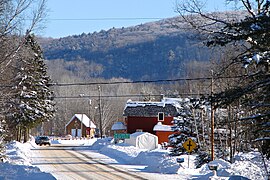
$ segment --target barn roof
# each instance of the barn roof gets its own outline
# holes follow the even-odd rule
[[[96,125],[89,119],[87,115],[83,114],[75,114],[66,125],[67,126],[69,124],[76,118],[83,123],[86,127],[95,128],[96,128]]]
[[[182,102],[185,100],[178,98],[165,98],[160,102],[154,102],[150,101],[146,102],[140,101],[136,101],[128,100],[126,104],[126,106],[124,110],[124,116],[131,116],[148,117],[152,117],[157,116],[159,112],[164,112],[165,116],[170,116],[177,117],[179,114],[180,108],[181,110],[180,102]]]

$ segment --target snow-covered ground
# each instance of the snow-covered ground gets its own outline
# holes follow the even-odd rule
[[[180,158],[184,158],[184,162],[180,164],[176,162],[176,157],[169,156],[167,150],[158,149],[150,151],[136,148],[123,143],[121,144],[115,144],[106,138],[105,139],[77,140],[58,140],[52,141],[52,143],[59,144],[75,144],[84,146],[86,148],[78,148],[78,151],[86,154],[90,152],[92,156],[94,151],[99,156],[106,156],[105,162],[117,164],[122,167],[133,171],[137,171],[151,173],[154,180],[158,175],[158,173],[165,177],[168,175],[174,179],[208,179],[214,174],[209,169],[207,165],[203,165],[201,168],[195,169],[194,161],[195,157],[194,155],[185,155]],[[12,142],[7,147],[8,162],[0,163],[0,179],[40,179],[38,180],[47,179],[56,179],[50,174],[42,171],[38,168],[31,165],[31,149],[36,147],[33,141],[26,143]],[[217,175],[225,178],[222,179],[227,179],[234,174],[234,178],[229,179],[238,179],[236,177],[242,176],[254,180],[262,180],[267,179],[260,153],[256,152],[251,152],[246,154],[240,153],[235,156],[235,163],[231,164],[223,160],[214,160],[218,165]],[[269,168],[270,162],[266,161],[268,169]],[[189,167],[188,164],[188,158],[189,160]]]

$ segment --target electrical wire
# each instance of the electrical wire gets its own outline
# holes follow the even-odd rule
[[[73,86],[90,85],[105,85],[122,84],[130,84],[147,83],[156,83],[169,82],[186,81],[199,81],[203,80],[220,79],[231,79],[247,77],[242,75],[240,76],[223,76],[212,78],[212,77],[194,78],[184,78],[172,79],[156,80],[152,80],[134,81],[124,81],[106,82],[91,82],[85,83],[87,82],[79,83],[50,83],[49,86]]]
[[[135,18],[130,17],[124,18],[126,17],[120,18],[122,17],[118,18],[117,17],[113,18],[106,17],[104,18],[50,18],[45,20],[52,21],[116,21],[120,20],[122,21],[129,20],[127,21],[132,20],[160,20],[165,18],[157,17],[133,17]],[[25,20],[29,20],[31,19],[27,19]]]
[[[239,76],[221,76],[212,78],[212,77],[193,78],[185,78],[169,79],[151,80],[133,81],[124,81],[106,82],[91,82],[65,83],[50,83],[47,85],[52,86],[77,86],[94,85],[105,85],[124,84],[129,84],[148,83],[156,83],[169,82],[188,81],[197,81],[208,80],[215,79],[213,80],[220,79],[230,79],[243,78],[248,76],[246,75],[243,75]],[[0,85],[0,89],[1,88],[13,87],[13,85],[6,84],[8,85]]]
[[[93,98],[117,98],[134,97],[150,97],[148,96],[155,97],[159,97],[163,95],[159,94],[127,94],[125,95],[102,95],[104,96],[93,95],[71,96],[55,96],[54,99],[76,99]],[[206,94],[190,93],[181,93],[177,95],[184,96],[208,96],[211,94]]]

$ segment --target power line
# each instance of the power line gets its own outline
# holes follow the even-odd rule
[[[48,18],[44,20],[53,21],[122,21],[139,20],[161,20],[166,18],[156,17],[135,17],[131,18],[133,17],[128,18],[130,17],[124,18],[126,17],[120,18],[115,17],[115,18],[106,17],[104,18]],[[33,20],[31,19],[24,19],[27,20]]]
[[[58,87],[65,86],[72,86],[97,85],[105,85],[124,84],[130,84],[149,83],[156,83],[169,82],[188,81],[195,81],[210,80],[212,79],[212,77],[203,77],[201,78],[185,78],[169,79],[151,80],[133,81],[124,81],[106,82],[92,82],[66,83],[49,83],[49,86],[60,86]],[[247,77],[247,75],[242,75],[240,76],[224,76],[214,77],[213,79],[215,80],[220,79],[233,79]],[[13,87],[13,85],[8,84],[6,85],[0,85],[0,88],[4,88]]]
[[[91,95],[75,96],[56,96],[53,98],[58,99],[77,99],[94,98],[113,98],[136,97],[158,97],[163,96],[160,94],[128,94],[124,95],[105,95],[101,96],[95,95]],[[193,93],[181,93],[177,95],[184,96],[208,96],[211,94]]]
[[[169,82],[186,81],[197,81],[206,80],[210,80],[213,78],[211,77],[203,77],[201,78],[183,78],[171,79],[155,80],[151,80],[133,81],[124,81],[106,82],[91,82],[85,83],[87,82],[77,83],[54,83],[48,84],[51,86],[74,86],[91,85],[105,85],[122,84],[130,84],[147,83],[156,83]],[[218,79],[229,79],[242,78],[247,76],[221,76],[219,77],[214,78],[215,80]]]

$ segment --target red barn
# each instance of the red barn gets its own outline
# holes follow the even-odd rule
[[[173,132],[169,132],[167,131],[163,133],[157,133],[154,129],[155,125],[157,125],[159,121],[160,123],[161,121],[162,125],[166,125],[171,126],[172,124],[173,118],[178,116],[179,114],[179,107],[177,101],[172,101],[171,99],[169,100],[165,98],[160,102],[150,102],[132,101],[130,100],[128,101],[124,110],[124,115],[126,118],[127,129],[127,133],[133,133],[137,131],[148,132],[157,135],[159,135],[159,139],[162,139],[162,141],[167,138],[166,143],[168,140],[168,134],[172,134]]]

